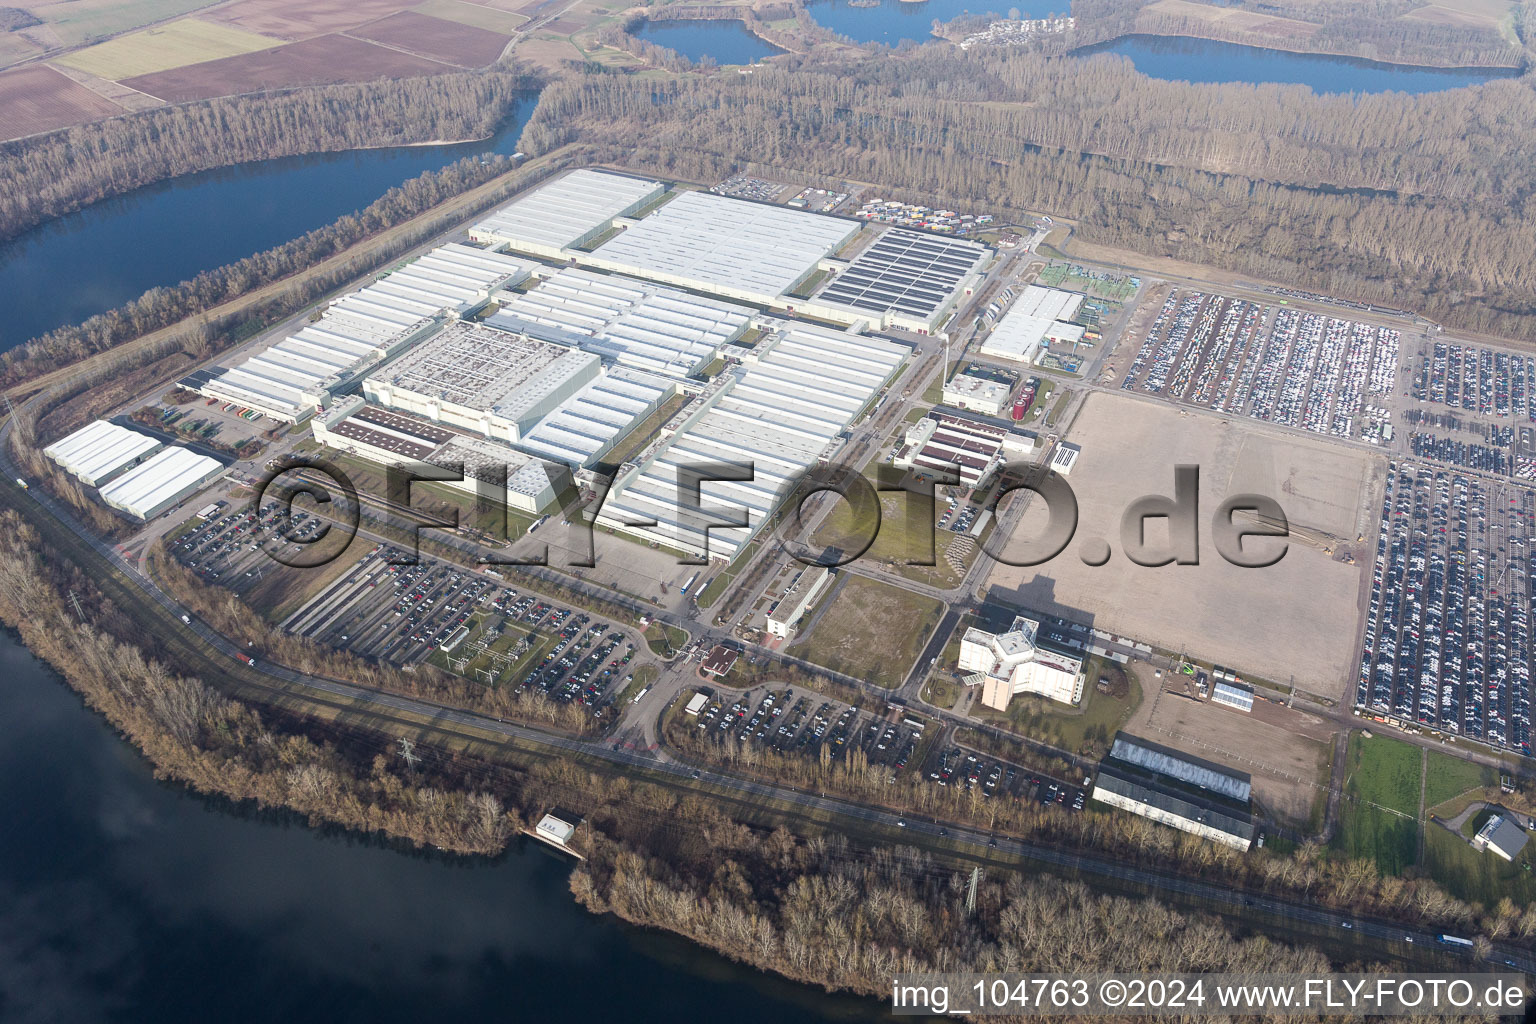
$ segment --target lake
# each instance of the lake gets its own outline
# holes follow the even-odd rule
[[[567,891],[568,860],[527,840],[496,861],[472,861],[403,851],[369,838],[312,830],[290,814],[258,812],[155,781],[146,763],[6,630],[0,635],[0,821],[0,1019],[7,1021],[223,1022],[419,1022],[454,1019],[666,1022],[727,1019],[737,1024],[872,1020],[884,1016],[876,1001],[832,996],[743,968],[672,936],[635,929],[579,909]]]
[[[440,146],[410,146],[282,158],[192,174],[151,185],[48,222],[0,246],[0,304],[7,312],[0,320],[0,352],[53,329],[119,306],[155,286],[167,286],[283,243],[368,205],[391,187],[470,155],[513,152],[536,103],[537,93],[529,93],[494,136],[482,141]]]
[[[992,13],[1000,19],[1016,8],[1024,18],[1041,18],[1054,11],[1065,11],[1069,4],[1064,0],[1056,0],[1055,4],[996,0],[995,4],[982,0],[923,0],[919,3],[900,0],[882,0],[876,7],[854,7],[846,0],[811,0],[805,7],[818,23],[859,43],[879,43],[895,47],[904,41],[923,42],[932,41],[931,24],[935,19],[945,23],[962,15]]]
[[[1513,77],[1519,73],[1512,69],[1467,68],[1453,69],[1423,68],[1317,54],[1301,54],[1202,39],[1136,35],[1076,51],[1076,57],[1109,52],[1128,57],[1140,72],[1159,79],[1205,83],[1271,83],[1307,85],[1318,93],[1378,93],[1393,91],[1420,94],[1478,84],[1499,77]]]
[[[696,63],[708,55],[719,64],[744,65],[784,52],[751,32],[740,21],[682,19],[646,21],[634,33],[636,37],[656,45],[671,49]]]

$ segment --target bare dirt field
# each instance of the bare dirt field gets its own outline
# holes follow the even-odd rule
[[[55,61],[114,81],[269,48],[282,41],[225,24],[189,18],[179,20],[112,39],[60,57]]]
[[[503,34],[508,35],[528,20],[527,16],[463,0],[430,0],[413,8],[417,13],[433,16]]]
[[[1233,8],[1218,7],[1188,0],[1157,0],[1145,9],[1149,12],[1172,16],[1189,17],[1231,30],[1247,32],[1276,39],[1303,39],[1315,34],[1319,26],[1310,22]]]
[[[1404,17],[1408,19],[1462,27],[1498,27],[1509,14],[1511,5],[1509,0],[1443,0],[1408,12]]]
[[[1273,553],[1283,542],[1286,552],[1277,564],[1264,568],[1236,567],[1217,554],[1210,523],[1222,501],[1237,492],[1256,492],[1275,498],[1296,526],[1333,531],[1350,519],[1348,512],[1374,501],[1382,460],[1318,440],[1287,435],[1244,420],[1194,413],[1115,394],[1090,394],[1067,438],[1083,448],[1069,481],[1079,503],[1079,524],[1071,545],[1053,561],[1032,568],[996,564],[989,580],[995,598],[1082,622],[1231,667],[1242,673],[1337,699],[1352,678],[1363,603],[1363,565],[1348,565],[1302,539],[1249,538],[1245,550]],[[1121,549],[1121,519],[1126,508],[1144,495],[1173,495],[1175,465],[1199,465],[1199,565],[1146,567],[1132,563]],[[1003,557],[1017,557],[1045,529],[1045,503],[1036,500],[1002,549]],[[1114,553],[1106,565],[1091,568],[1081,560],[1086,540],[1106,539]],[[1166,520],[1149,519],[1147,544],[1160,549],[1167,537]]]
[[[479,67],[491,63],[500,55],[508,40],[509,36],[468,25],[407,11],[402,11],[352,31],[351,35],[401,48],[420,55],[469,67]]]
[[[123,113],[123,108],[68,78],[51,67],[36,65],[0,73],[0,139],[13,139],[61,128]]]
[[[337,33],[261,51],[124,80],[124,84],[172,103],[277,88],[319,85],[431,74],[450,70],[447,65]]]
[[[203,17],[265,35],[291,40],[350,29],[404,9],[408,4],[399,0],[350,0],[345,4],[319,4],[306,0],[240,0],[233,4],[209,12]]]
[[[1251,774],[1256,802],[1268,812],[1297,823],[1306,823],[1323,784],[1333,733],[1330,723],[1313,715],[1257,701],[1253,713],[1245,714],[1222,706],[1178,695],[1184,676],[1154,680],[1152,671],[1142,663],[1136,669],[1147,696],[1125,727],[1126,732]]]

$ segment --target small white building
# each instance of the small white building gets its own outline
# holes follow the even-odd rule
[[[1082,658],[1061,648],[1044,645],[1038,637],[1039,622],[1018,615],[1007,633],[993,634],[976,627],[969,628],[963,636],[958,661],[958,669],[970,673],[965,682],[983,687],[982,704],[996,710],[1005,710],[1013,695],[1031,692],[1075,707],[1081,700],[1083,685]]]
[[[1504,815],[1493,815],[1478,831],[1472,842],[1474,848],[1491,852],[1505,861],[1513,861],[1524,848],[1528,840],[1528,834],[1509,817]]]
[[[576,831],[576,825],[569,822],[553,814],[545,814],[536,825],[536,833],[537,837],[561,847],[565,847]]]
[[[782,599],[778,607],[766,618],[767,630],[770,635],[781,638],[788,638],[804,614],[827,589],[833,578],[832,572],[825,566],[806,567],[795,586],[800,588],[797,592]]]
[[[697,716],[704,708],[708,704],[709,696],[701,690],[693,696],[685,707],[685,713],[690,716]]]
[[[1050,469],[1063,476],[1070,475],[1081,452],[1080,446],[1061,441],[1057,446],[1052,454],[1050,465]]]
[[[944,384],[942,395],[942,401],[959,409],[978,412],[984,415],[998,416],[1009,403],[1011,388],[1008,384],[978,375],[964,373],[956,375]]]

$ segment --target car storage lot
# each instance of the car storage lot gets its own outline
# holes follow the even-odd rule
[[[1272,306],[1190,290],[1171,290],[1144,337],[1121,382],[1121,389],[1156,395],[1170,401],[1200,406],[1341,438],[1359,438],[1381,443],[1391,416],[1386,403],[1396,390],[1401,335],[1398,330],[1289,308]]]
[[[926,724],[891,707],[878,713],[861,710],[803,689],[765,687],[747,690],[738,695],[715,694],[700,712],[694,726],[719,743],[760,744],[782,753],[801,753],[816,757],[824,745],[836,756],[861,749],[871,764],[890,766],[895,772],[907,767],[920,746]]]
[[[1531,603],[1530,548],[1536,529],[1536,491],[1526,485],[1403,460],[1391,465],[1380,513],[1380,529],[1358,677],[1357,703],[1381,715],[1479,739],[1528,753],[1531,747],[1530,716]]]

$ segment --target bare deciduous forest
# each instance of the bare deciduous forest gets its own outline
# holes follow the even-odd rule
[[[600,158],[659,174],[708,181],[739,171],[798,175],[832,185],[848,179],[878,183],[887,195],[1023,214],[1034,210],[1072,218],[1086,241],[1222,267],[1258,277],[1415,311],[1452,326],[1536,339],[1536,213],[1528,204],[1536,179],[1527,125],[1536,123],[1536,95],[1529,77],[1427,95],[1319,96],[1300,86],[1193,86],[1147,79],[1120,57],[1067,61],[1007,50],[965,55],[944,47],[923,47],[849,65],[847,58],[793,57],[750,75],[692,76],[676,79],[594,76],[549,86],[523,138],[525,148],[538,153],[576,139],[592,145]]]

